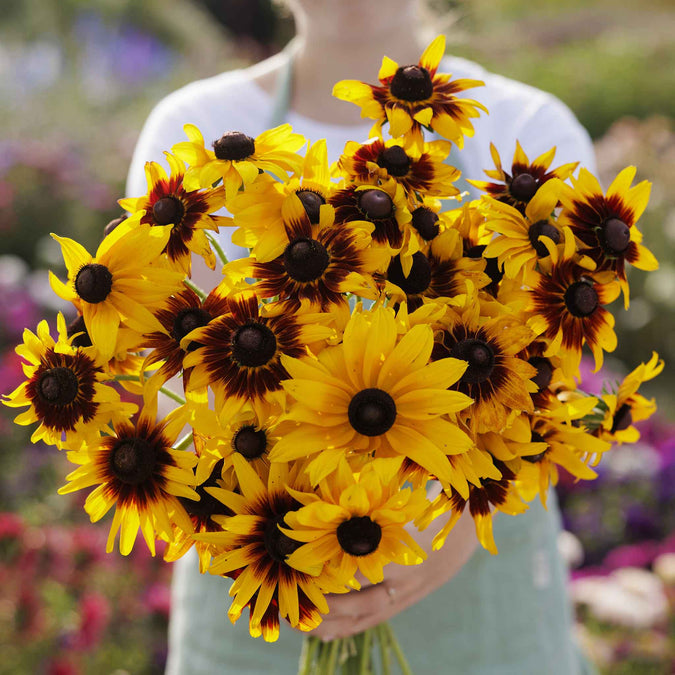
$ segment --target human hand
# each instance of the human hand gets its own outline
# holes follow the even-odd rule
[[[360,591],[351,591],[345,594],[329,594],[326,598],[330,609],[321,624],[310,633],[326,642],[356,634],[386,621],[416,603],[447,582],[459,571],[472,555],[478,544],[473,519],[466,509],[448,536],[442,550],[431,552],[431,541],[443,523],[434,524],[422,533],[416,533],[417,542],[428,552],[428,559],[420,565],[405,566],[391,563],[384,568],[384,579],[382,583],[372,585],[364,579],[358,578],[363,583]]]

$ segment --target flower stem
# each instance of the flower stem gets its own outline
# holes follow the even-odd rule
[[[403,675],[413,675],[409,665],[403,653],[396,637],[391,627],[387,622],[382,624],[383,629],[387,632],[390,646],[393,650]]]
[[[207,237],[211,245],[215,251],[219,258],[222,264],[225,265],[228,263],[228,259],[222,248],[215,237],[211,233],[207,233]]]
[[[371,648],[371,640],[374,629],[368,629],[363,634],[362,642],[360,646],[360,654],[359,675],[370,675],[371,671],[370,665],[371,663],[371,656],[370,652]]]
[[[193,440],[193,432],[188,433],[181,439],[178,442],[174,447],[175,450],[185,450],[192,444]]]
[[[182,282],[189,288],[199,297],[202,302],[206,299],[207,295],[202,289],[189,279],[185,278]]]

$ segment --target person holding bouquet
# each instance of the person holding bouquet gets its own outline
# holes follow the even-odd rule
[[[494,524],[498,557],[479,547],[469,510],[458,521],[440,550],[431,552],[431,541],[442,523],[414,536],[430,556],[422,566],[387,565],[382,584],[364,584],[361,591],[329,596],[330,611],[314,633],[324,640],[346,637],[390,620],[415,673],[463,673],[467,675],[573,675],[588,671],[574,644],[565,570],[555,544],[560,525],[554,494],[548,495],[547,511],[535,500],[528,512],[515,518],[499,514]],[[140,136],[129,173],[126,194],[133,197],[146,192],[145,162],[163,160],[163,150],[185,140],[183,124],[195,124],[208,141],[232,130],[256,139],[267,130],[284,122],[313,142],[325,137],[330,161],[336,161],[349,141],[365,141],[372,124],[359,118],[354,107],[337,102],[331,93],[335,83],[346,78],[373,82],[375,66],[385,54],[400,64],[416,64],[420,57],[418,0],[285,0],[295,19],[298,34],[286,50],[261,63],[191,83],[163,99],[152,112]],[[501,156],[505,166],[518,149],[533,159],[556,147],[555,166],[576,162],[594,172],[594,156],[589,137],[566,106],[549,94],[484,70],[479,64],[445,55],[438,69],[458,80],[485,82],[468,93],[490,112],[473,119],[474,134],[466,137],[461,153],[454,148],[449,162],[461,169],[463,178],[456,185],[477,197],[477,191],[463,179],[477,179]],[[244,624],[232,626],[227,619],[228,583],[214,575],[200,574],[193,550],[177,563],[173,587],[167,675],[199,675],[203,673],[296,673],[303,635],[283,625],[279,641],[272,645],[251,639]],[[216,284],[212,271],[195,263],[192,278],[206,289]],[[221,228],[222,245],[231,261],[249,254],[230,242],[228,228]],[[523,180],[511,193],[532,189]]]

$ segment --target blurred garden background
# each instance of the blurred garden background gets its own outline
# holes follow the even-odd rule
[[[89,248],[96,247],[104,225],[116,216],[134,144],[146,117],[157,100],[182,84],[263,58],[279,50],[294,32],[290,20],[264,0],[3,0],[0,22],[0,392],[9,393],[23,379],[14,349],[25,325],[34,328],[41,316],[53,317],[57,308],[47,282],[47,269],[62,272],[58,247],[48,236],[49,230],[75,238]],[[662,263],[655,274],[631,274],[631,308],[627,315],[616,308],[620,347],[608,362],[619,378],[657,350],[669,364],[675,362],[675,14],[672,0],[539,0],[437,0],[434,33],[447,32],[450,51],[479,61],[490,69],[552,92],[568,104],[593,136],[604,186],[624,165],[636,164],[639,178],[653,181],[651,202],[640,223],[646,242]],[[164,672],[170,568],[138,546],[130,558],[105,554],[106,525],[90,526],[80,498],[55,495],[66,474],[65,459],[51,449],[29,443],[30,431],[12,424],[13,410],[0,409],[0,675],[157,674]],[[672,367],[642,391],[660,400],[660,414],[643,427],[643,440],[633,449],[616,448],[602,463],[600,480],[584,485],[561,480],[560,492],[568,535],[561,543],[574,567],[571,591],[577,606],[579,637],[603,673],[653,675],[675,674],[675,432]]]

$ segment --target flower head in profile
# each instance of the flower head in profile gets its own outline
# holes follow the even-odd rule
[[[611,270],[616,273],[623,292],[625,308],[629,303],[629,291],[625,267],[626,262],[641,270],[650,271],[658,269],[658,262],[652,253],[641,244],[642,236],[636,225],[648,202],[651,185],[647,180],[630,187],[636,172],[636,167],[627,167],[620,172],[611,184],[605,194],[596,178],[587,170],[581,168],[578,179],[572,179],[573,187],[568,186],[560,196],[563,207],[561,222],[568,225],[583,246],[583,253],[595,262],[599,271]]]
[[[160,303],[180,287],[184,274],[156,264],[166,244],[164,235],[160,230],[137,222],[144,216],[142,211],[127,219],[103,239],[94,257],[82,246],[74,240],[51,234],[60,245],[68,273],[68,280],[65,284],[50,272],[50,285],[58,296],[73,303],[80,310],[90,338],[106,362],[115,354],[120,323],[123,323],[139,333],[164,330],[148,308]]]
[[[165,253],[170,264],[177,269],[189,276],[191,271],[191,253],[201,256],[211,269],[215,269],[215,257],[206,234],[206,230],[218,231],[219,222],[224,218],[212,214],[225,205],[225,193],[223,189],[187,190],[183,184],[186,165],[170,153],[165,153],[170,169],[169,176],[162,166],[155,162],[146,162],[145,169],[148,191],[147,195],[119,200],[120,206],[131,213],[142,210],[144,214],[140,221],[163,230],[166,238]]]
[[[24,359],[23,370],[27,379],[12,392],[3,397],[3,404],[12,407],[30,406],[14,420],[17,424],[25,425],[40,422],[31,439],[33,443],[41,441],[61,447],[77,448],[84,442],[95,442],[110,422],[122,423],[138,409],[134,403],[121,402],[118,392],[103,383],[107,378],[102,369],[84,350],[73,346],[73,338],[68,338],[64,317],[59,313],[57,324],[59,338],[55,341],[51,336],[47,322],[43,320],[37,325],[37,335],[25,328],[23,343],[16,348],[16,353]]]
[[[86,499],[85,508],[93,523],[99,520],[112,508],[116,507],[107,543],[107,551],[112,552],[118,531],[120,552],[127,556],[133,548],[139,528],[151,553],[155,554],[155,538],[160,536],[168,541],[173,541],[173,524],[178,524],[183,531],[192,532],[194,527],[178,498],[199,499],[194,489],[195,478],[193,468],[197,461],[195,455],[187,451],[175,450],[172,446],[186,421],[183,409],[176,409],[160,422],[155,420],[156,409],[145,407],[135,425],[127,421],[115,425],[115,434],[104,437],[96,444],[76,452],[68,452],[68,460],[80,466],[67,476],[68,483],[59,490],[60,495],[95,486]]]
[[[213,141],[213,150],[207,149],[202,134],[195,125],[187,124],[183,127],[189,141],[177,143],[172,148],[172,153],[189,165],[184,178],[184,184],[188,190],[211,187],[222,180],[228,202],[236,193],[240,187],[249,185],[259,176],[260,172],[268,172],[283,181],[287,179],[289,172],[299,172],[302,165],[302,158],[296,152],[307,142],[303,136],[293,133],[290,124],[284,124],[265,131],[254,138],[240,131],[228,131],[219,138]]]
[[[523,213],[527,205],[537,193],[538,189],[548,181],[555,178],[563,181],[570,177],[578,165],[578,162],[568,163],[552,169],[550,167],[556,152],[555,146],[531,162],[518,141],[516,141],[516,148],[510,170],[506,171],[502,166],[502,162],[496,147],[491,142],[490,149],[495,169],[483,171],[494,182],[488,181],[466,180],[472,185],[494,199],[509,205]]]
[[[381,85],[371,85],[355,80],[345,80],[337,83],[332,92],[336,98],[354,103],[361,108],[361,116],[376,120],[370,135],[381,137],[382,125],[388,122],[390,135],[395,138],[405,137],[414,145],[421,149],[423,142],[422,127],[430,128],[442,137],[453,142],[459,147],[463,147],[464,137],[473,135],[474,131],[471,120],[487,110],[482,104],[474,100],[458,96],[462,91],[485,84],[480,80],[460,79],[453,80],[451,75],[436,73],[445,51],[445,37],[441,35],[434,39],[425,50],[417,64],[400,66],[388,57],[384,57],[378,76]]]
[[[647,399],[637,391],[643,383],[652,379],[661,373],[664,367],[664,362],[658,358],[658,354],[654,352],[649,362],[641,364],[625,377],[614,392],[602,395],[601,400],[606,406],[605,414],[600,427],[596,432],[599,437],[610,442],[623,443],[633,443],[638,441],[640,437],[640,431],[633,425],[637,422],[648,419],[656,410],[656,404],[654,399]]]

